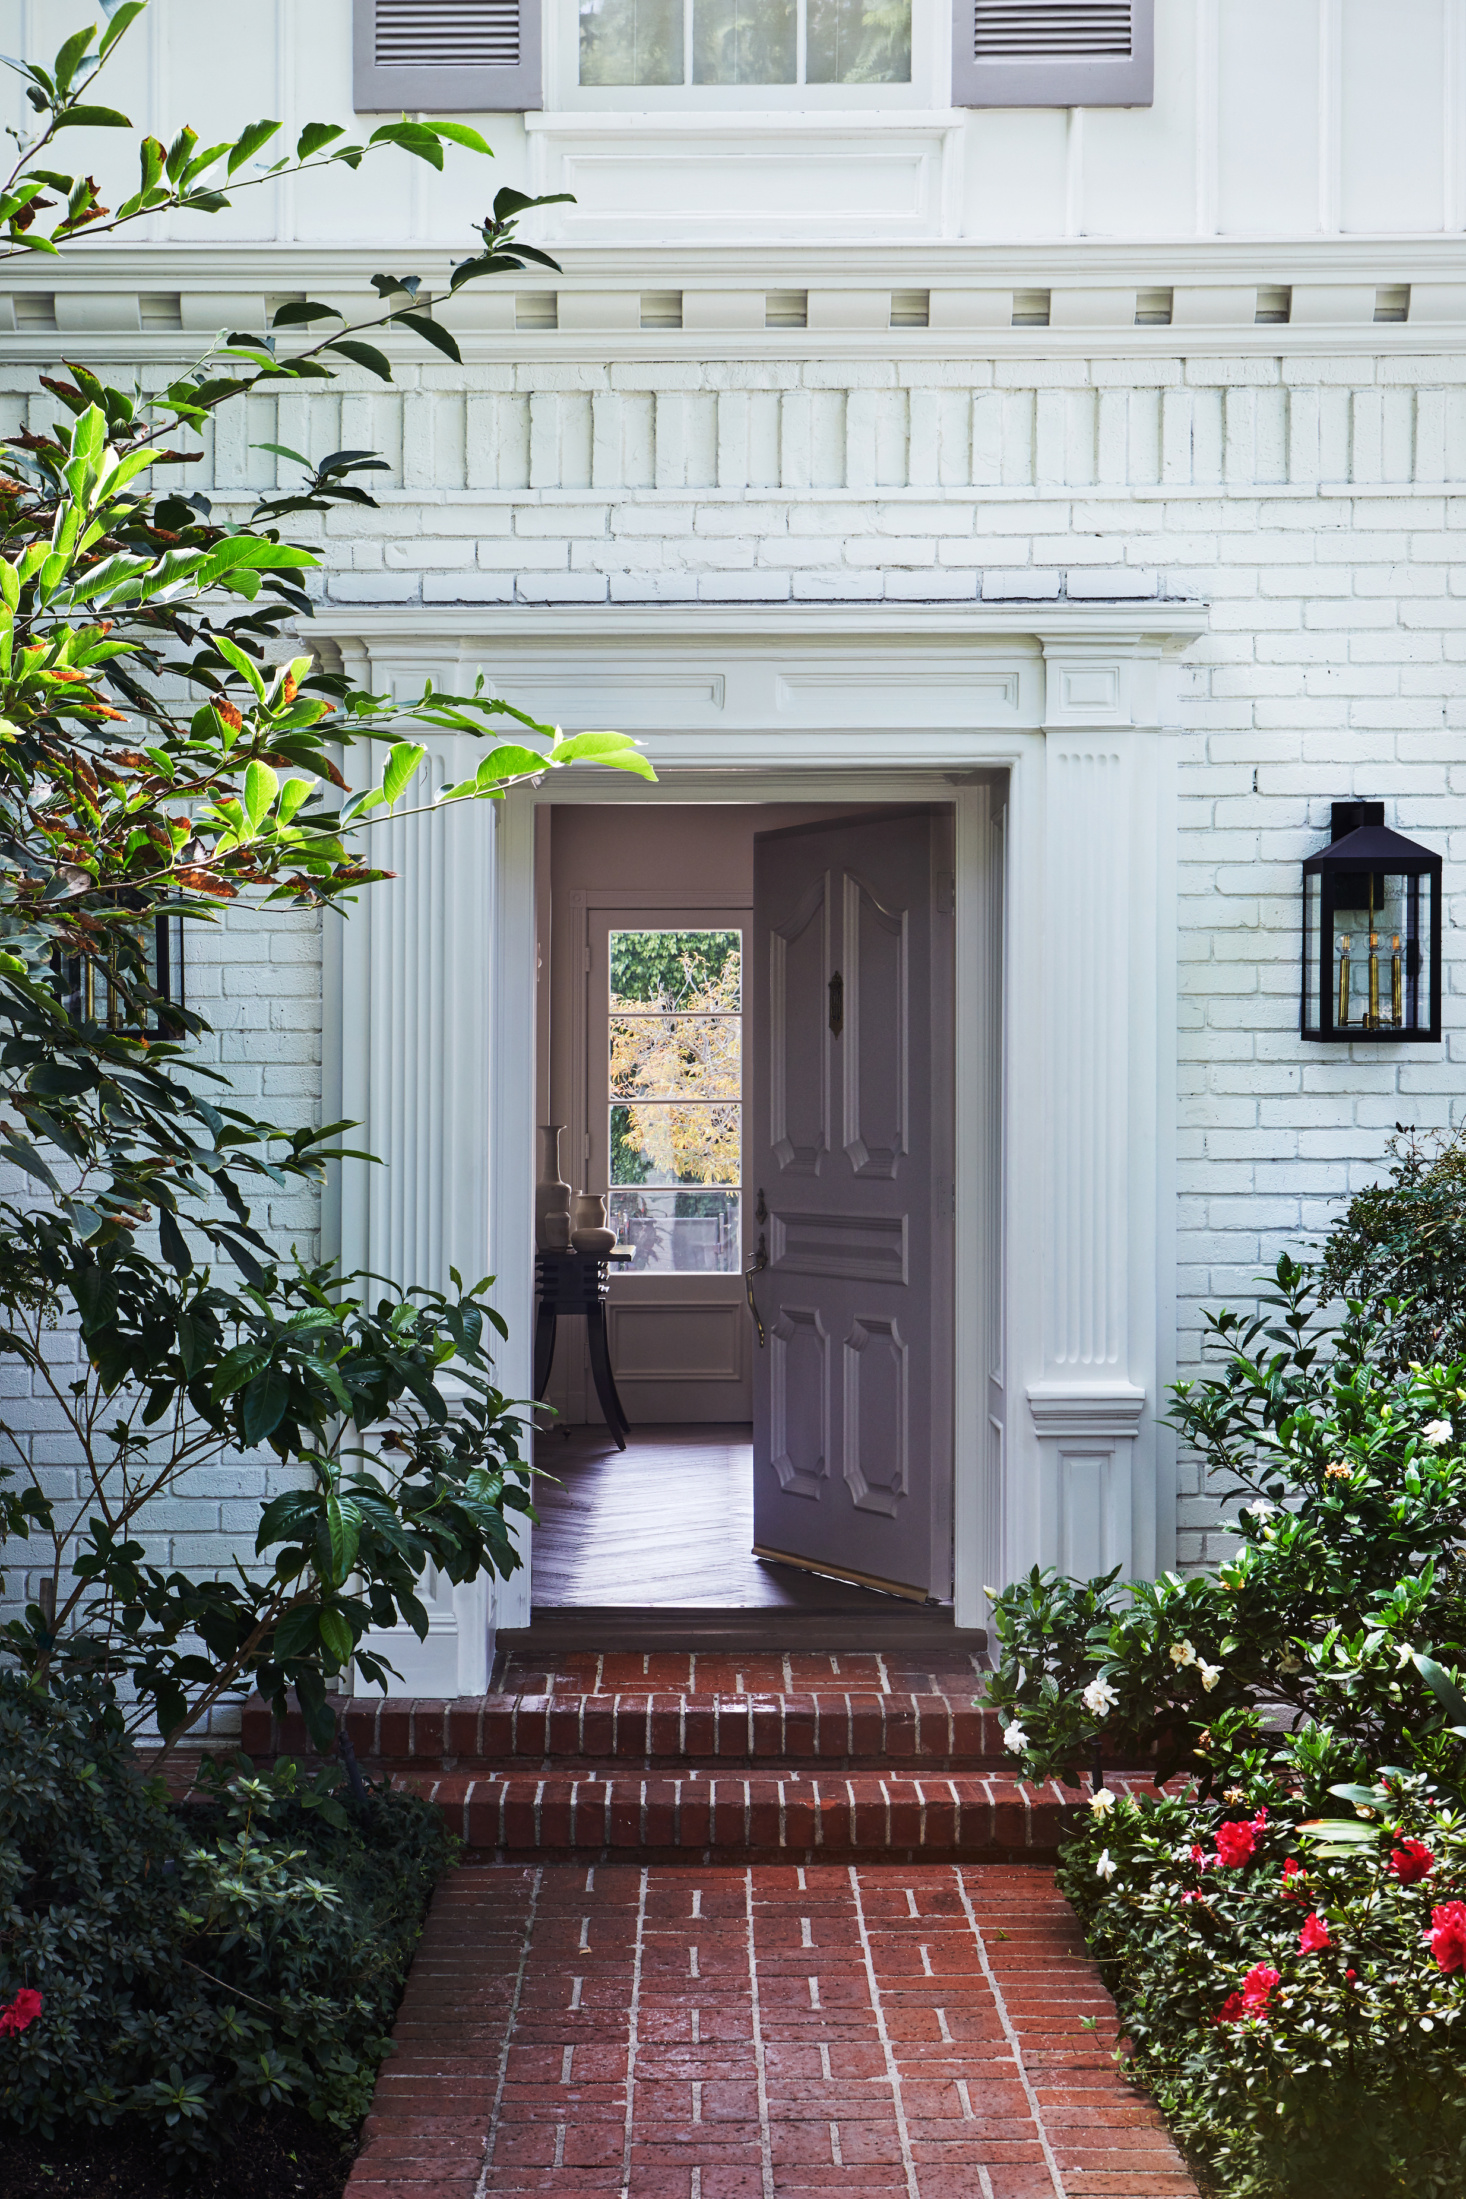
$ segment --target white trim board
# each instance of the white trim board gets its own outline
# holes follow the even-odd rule
[[[534,812],[543,803],[953,800],[957,816],[957,1333],[991,1345],[956,1355],[956,1598],[959,1623],[984,1622],[983,1583],[1047,1562],[1090,1573],[1117,1562],[1147,1573],[1166,1555],[1174,1491],[1155,1415],[1174,1322],[1172,1273],[1174,900],[1167,849],[1179,656],[1206,626],[1199,606],[1138,605],[985,610],[369,614],[328,611],[316,628],[333,634],[354,677],[409,695],[426,673],[450,688],[482,666],[498,689],[574,723],[613,723],[637,734],[661,776],[656,788],[601,769],[563,772],[486,809],[442,820],[443,853],[407,844],[393,862],[405,874],[344,930],[340,1030],[368,1032],[340,1079],[386,1171],[345,1173],[342,1233],[355,1262],[394,1274],[407,1262],[497,1270],[510,1334],[499,1376],[509,1395],[529,1394],[535,1046]],[[482,1670],[492,1626],[527,1621],[529,1581],[522,1573],[489,1600],[484,1585],[454,1598],[435,1691],[462,1692]],[[400,1065],[453,1033],[420,1096],[403,1103]],[[1007,870],[1002,893],[992,890],[996,848]]]

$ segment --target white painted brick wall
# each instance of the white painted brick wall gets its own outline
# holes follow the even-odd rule
[[[1248,1296],[1257,1270],[1326,1225],[1341,1194],[1375,1176],[1395,1121],[1438,1127],[1461,1119],[1465,969],[1455,947],[1466,906],[1466,697],[1466,358],[1414,357],[1392,346],[1386,355],[956,361],[621,362],[402,368],[400,389],[290,395],[220,420],[208,463],[221,490],[268,484],[272,460],[247,445],[274,439],[320,454],[343,444],[377,447],[391,462],[378,510],[334,514],[324,525],[330,598],[355,604],[1042,600],[1181,595],[1209,600],[1212,630],[1189,659],[1180,736],[1179,1222],[1181,1366],[1194,1364],[1204,1305]],[[1304,1047],[1297,1036],[1298,863],[1326,837],[1329,800],[1351,794],[1385,799],[1390,823],[1447,854],[1446,1045],[1422,1050]],[[274,1105],[315,1098],[314,968],[301,941],[278,955],[290,983],[261,988],[222,961],[223,1059]],[[1192,1565],[1219,1553],[1215,1506],[1191,1482],[1180,1500],[1180,1553]],[[47,419],[33,380],[12,369],[0,416]],[[221,1495],[199,1548],[221,1549],[229,1524]]]

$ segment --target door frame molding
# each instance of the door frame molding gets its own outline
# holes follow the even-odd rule
[[[498,1373],[508,1395],[530,1394],[535,1014],[534,810],[545,803],[953,800],[956,811],[956,1334],[985,1344],[955,1355],[955,1593],[958,1624],[986,1622],[984,1585],[1042,1563],[1155,1571],[1174,1551],[1174,1453],[1155,1411],[1174,1358],[1175,927],[1173,734],[1180,720],[1181,656],[1207,628],[1202,605],[1138,604],[515,611],[323,609],[318,619],[355,679],[402,694],[485,675],[520,706],[575,729],[613,723],[643,739],[660,784],[578,767],[476,812],[473,856],[444,879],[433,922],[389,955],[378,934],[402,931],[408,900],[400,883],[332,935],[326,975],[327,1106],[339,1092],[398,1178],[387,1221],[359,1162],[342,1171],[340,1236],[358,1261],[395,1275],[454,1182],[484,1183],[430,1239],[456,1248],[462,1272],[498,1270],[497,1301],[511,1328]],[[458,1149],[426,1155],[370,1064],[396,1058],[379,1033],[402,1026],[414,988],[389,982],[404,955],[458,1025],[449,1126]],[[407,1690],[448,1694],[481,1688],[494,1626],[528,1623],[529,1572],[457,1592]],[[375,1038],[369,1057],[342,1037],[365,1021]],[[997,848],[1005,868],[1001,893],[985,890]],[[441,938],[461,942],[441,975]]]

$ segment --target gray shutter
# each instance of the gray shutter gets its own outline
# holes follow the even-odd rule
[[[953,104],[970,107],[1149,105],[1153,102],[1154,0],[954,0]]]
[[[539,109],[543,103],[541,67],[541,0],[354,0],[354,108],[360,112],[509,112]]]

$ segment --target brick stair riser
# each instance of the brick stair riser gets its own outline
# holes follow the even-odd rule
[[[912,1779],[863,1774],[851,1778],[722,1774],[707,1778],[492,1775],[484,1777],[422,1773],[409,1782],[436,1804],[473,1854],[518,1862],[554,1858],[816,1862],[849,1859],[904,1861],[1051,1860],[1087,1808],[1070,1790],[969,1776]],[[1141,1779],[1115,1779],[1115,1786],[1142,1785]]]
[[[998,1771],[1012,1767],[1001,1746],[1001,1721],[994,1712],[940,1697],[829,1695],[805,1697],[698,1698],[657,1695],[480,1698],[462,1702],[392,1702],[342,1705],[348,1734],[359,1760],[396,1771],[433,1766],[454,1771],[562,1763],[659,1767],[806,1764],[836,1770],[900,1765],[930,1771]],[[255,1757],[310,1754],[311,1744],[299,1712],[275,1721],[265,1706],[253,1702],[244,1710],[243,1747]]]

